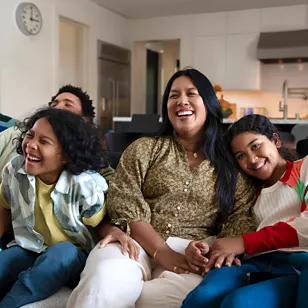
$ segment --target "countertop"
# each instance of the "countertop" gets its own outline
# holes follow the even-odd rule
[[[269,118],[270,121],[274,124],[293,124],[291,125],[298,124],[308,124],[308,119],[295,119],[290,118],[286,119],[281,118]],[[233,123],[237,120],[231,119],[223,119],[223,123]]]
[[[293,124],[291,125],[299,124],[308,124],[308,119],[295,119],[288,118],[290,119],[276,118],[269,118],[273,124]],[[132,117],[113,117],[113,121],[116,122],[131,122]],[[231,119],[223,119],[223,123],[233,123],[237,120]],[[161,117],[159,121],[161,122]]]

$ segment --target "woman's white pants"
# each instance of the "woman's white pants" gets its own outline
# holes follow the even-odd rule
[[[139,262],[132,260],[121,253],[121,245],[118,243],[112,243],[103,248],[98,248],[98,244],[90,253],[85,267],[81,275],[81,279],[78,285],[73,291],[66,307],[71,308],[133,308],[180,307],[187,294],[202,280],[201,276],[194,274],[177,274],[165,270],[155,263],[153,259],[140,247]],[[186,247],[190,241],[184,239],[170,237],[167,241],[168,245],[174,250],[183,254]],[[208,240],[209,244],[214,240],[210,237]]]

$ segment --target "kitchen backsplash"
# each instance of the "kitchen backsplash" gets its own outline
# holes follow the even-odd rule
[[[232,103],[236,103],[237,118],[241,117],[243,112],[243,108],[260,108],[260,110],[266,109],[266,116],[273,118],[282,117],[283,113],[279,111],[279,101],[283,101],[282,94],[282,89],[283,81],[287,79],[289,88],[297,88],[304,87],[308,88],[308,63],[297,62],[299,63],[294,63],[260,64],[260,83],[261,91],[223,91],[224,99]],[[296,113],[298,113],[302,116],[308,116],[308,101],[298,97],[288,96],[288,118],[294,118]],[[218,92],[218,98],[220,95]]]
[[[260,88],[262,92],[282,92],[282,85],[284,80],[288,80],[288,84],[290,88],[295,87],[304,87],[308,88],[308,63],[303,63],[299,62],[297,63],[289,63],[271,64],[267,64],[261,63],[260,66]]]
[[[279,111],[279,101],[282,100],[282,96],[280,92],[272,92],[250,91],[223,91],[224,99],[231,103],[236,103],[236,108],[237,118],[241,117],[241,108],[260,108],[264,107],[266,110],[266,116],[273,118],[278,118],[282,117],[283,113]],[[308,115],[308,100],[304,100],[299,98],[294,98],[288,97],[288,118],[294,118],[296,113],[298,113],[302,116]],[[218,96],[220,95],[218,92]]]

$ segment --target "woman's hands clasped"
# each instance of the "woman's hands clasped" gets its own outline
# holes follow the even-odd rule
[[[130,236],[126,235],[122,230],[115,226],[111,226],[106,236],[100,242],[99,248],[103,248],[108,244],[114,242],[120,242],[121,246],[122,246],[121,251],[123,255],[127,255],[128,252],[128,254],[130,259],[133,259],[137,261],[139,260],[139,255],[140,251],[139,247]]]
[[[241,241],[241,237],[237,237],[235,238],[229,238],[219,239],[214,242],[211,247],[204,241],[191,241],[185,250],[185,255],[178,253],[170,248],[168,245],[163,245],[158,252],[155,259],[161,266],[167,270],[174,272],[178,274],[197,273],[203,276],[213,268],[219,268],[224,265],[229,267],[233,264],[240,266],[241,264],[240,260],[235,255],[243,253],[243,245]]]

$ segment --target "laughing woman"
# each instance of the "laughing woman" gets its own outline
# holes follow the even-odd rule
[[[210,243],[212,236],[235,236],[255,229],[249,211],[255,191],[240,175],[237,180],[237,172],[230,154],[222,142],[221,129],[222,114],[214,91],[210,82],[205,76],[195,69],[187,69],[175,73],[167,84],[163,98],[162,112],[163,120],[163,128],[160,136],[139,139],[129,146],[124,153],[111,183],[107,203],[107,211],[113,223],[119,226],[134,238],[140,245],[139,260],[132,260],[122,255],[120,246],[116,244],[109,244],[103,249],[94,248],[90,254],[79,284],[70,297],[68,307],[113,307],[180,307],[182,301],[193,287],[201,281],[201,276],[193,273],[197,269],[191,268],[185,258],[184,249],[191,240],[203,239]],[[234,256],[226,256],[232,262]]]

